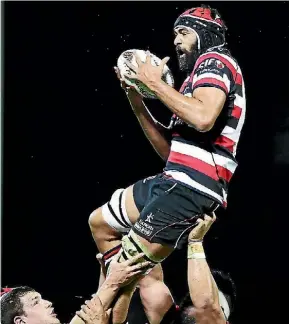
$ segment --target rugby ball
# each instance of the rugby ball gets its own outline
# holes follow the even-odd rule
[[[135,53],[137,53],[143,63],[146,61],[147,53],[143,50],[131,49],[127,50],[120,55],[117,61],[117,66],[120,72],[121,77],[123,78],[128,85],[134,87],[139,94],[146,98],[153,99],[157,99],[156,95],[145,85],[141,82],[137,80],[129,79],[124,77],[124,73],[129,75],[133,73],[126,63],[126,60],[133,65],[137,67],[138,65],[135,58]],[[169,86],[174,87],[174,79],[171,71],[165,63],[162,76],[162,80],[168,84]],[[161,63],[161,59],[154,54],[150,53],[152,65],[157,66]]]

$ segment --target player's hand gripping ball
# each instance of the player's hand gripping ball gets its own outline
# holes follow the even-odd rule
[[[121,77],[127,84],[135,89],[141,95],[146,98],[152,99],[156,99],[156,96],[148,87],[138,80],[130,79],[127,78],[123,75],[131,75],[133,72],[130,67],[126,63],[127,60],[131,65],[138,66],[135,56],[135,52],[139,56],[142,62],[145,62],[147,54],[144,50],[138,50],[132,49],[124,52],[120,55],[117,61],[117,66],[120,72]],[[172,87],[174,87],[174,79],[171,71],[165,63],[162,75],[162,80]],[[155,54],[150,53],[151,59],[151,64],[155,66],[159,66],[161,62],[161,59],[154,55]]]

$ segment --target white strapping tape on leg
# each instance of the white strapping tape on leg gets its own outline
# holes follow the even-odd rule
[[[103,218],[109,226],[113,228],[117,231],[123,233],[128,233],[132,225],[127,214],[127,212],[125,206],[126,189],[117,189],[113,194],[109,202],[102,206],[102,214]]]

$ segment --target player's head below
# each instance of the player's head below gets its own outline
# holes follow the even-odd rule
[[[226,46],[225,33],[227,29],[217,10],[211,8],[207,5],[203,5],[200,7],[194,8],[187,10],[178,17],[174,25],[174,32],[175,36],[174,43],[176,49],[180,71],[189,72],[192,70],[197,59],[200,55],[208,50]]]
[[[230,276],[230,275],[218,270],[212,270],[212,274],[217,285],[219,290],[219,299],[220,305],[225,316],[228,321],[233,311],[236,299],[236,289],[235,284]],[[178,317],[179,319],[175,322],[182,324],[194,324],[196,323],[192,315],[193,305],[189,293],[183,298],[180,304],[179,312]]]
[[[43,299],[40,294],[33,289],[29,287],[25,286],[21,286],[12,289],[11,291],[7,292],[1,296],[1,324],[56,324],[60,323],[55,314],[52,306],[51,302]]]

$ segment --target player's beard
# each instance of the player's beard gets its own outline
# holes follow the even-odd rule
[[[192,50],[189,52],[182,52],[177,46],[176,50],[179,68],[181,72],[191,72],[197,59],[199,55],[199,52],[197,48],[197,44],[196,44],[192,46]]]

